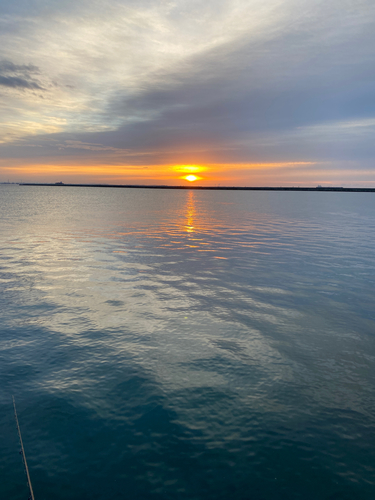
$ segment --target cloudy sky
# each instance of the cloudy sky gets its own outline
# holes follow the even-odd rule
[[[183,176],[194,172],[202,185],[296,185],[375,186],[375,0],[68,0],[0,0],[0,181],[86,182],[184,184]]]

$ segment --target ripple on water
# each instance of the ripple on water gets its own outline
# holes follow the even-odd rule
[[[331,498],[371,499],[374,482],[375,358],[373,293],[375,278],[374,251],[375,205],[372,197],[346,193],[274,193],[88,189],[0,186],[2,214],[0,237],[0,312],[3,326],[0,341],[1,420],[5,436],[0,448],[1,497],[17,499],[25,498],[10,396],[15,395],[35,492],[38,497],[97,499],[117,497],[166,499]]]

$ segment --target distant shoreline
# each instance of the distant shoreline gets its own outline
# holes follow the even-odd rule
[[[345,192],[375,192],[375,188],[358,188],[336,187],[324,187],[320,186],[316,187],[247,187],[225,186],[181,186],[159,185],[128,185],[106,184],[81,184],[59,183],[19,183],[20,186],[37,186],[60,187],[89,187],[112,188],[144,189],[171,189],[194,190],[218,190],[223,191],[227,190],[250,191],[294,191]]]

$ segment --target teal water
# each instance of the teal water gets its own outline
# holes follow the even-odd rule
[[[14,394],[36,500],[173,499],[190,500],[373,499],[375,480],[375,194],[369,193],[220,192],[0,186],[0,424],[0,498],[18,500],[28,496],[11,402]]]

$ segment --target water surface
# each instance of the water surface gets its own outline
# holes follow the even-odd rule
[[[14,394],[36,499],[179,499],[183,500],[244,499],[372,499],[375,480],[375,305],[375,195],[371,193],[208,191],[11,186],[0,186],[0,318],[0,413],[2,436],[0,443],[0,497],[17,500],[28,498],[10,397]]]

